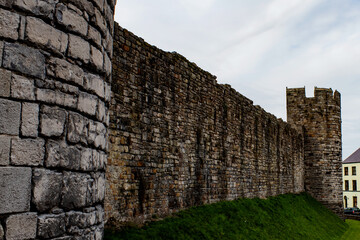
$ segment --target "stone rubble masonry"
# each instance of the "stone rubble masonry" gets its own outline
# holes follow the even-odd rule
[[[104,226],[105,171],[108,147],[107,142],[107,127],[109,123],[108,111],[110,100],[112,43],[114,0],[97,1],[93,0],[0,0],[0,193],[0,239],[102,239]],[[78,225],[68,223],[70,214],[76,212],[86,224]]]
[[[305,92],[305,88],[298,88],[294,89],[287,89],[287,108],[288,122],[296,127],[303,126],[305,142],[304,150],[305,178],[305,190],[316,199],[341,217],[343,213],[342,200],[342,154],[341,131],[341,97],[339,92],[323,88],[315,88],[313,98],[306,98]]]
[[[107,226],[121,226],[129,222],[142,223],[155,217],[163,217],[181,209],[203,204],[243,197],[249,198],[256,197],[264,198],[285,193],[296,193],[304,191],[304,143],[303,135],[287,123],[264,111],[261,107],[253,105],[252,101],[238,93],[228,85],[221,85],[216,82],[216,77],[202,70],[177,53],[167,53],[152,46],[115,24],[112,92],[109,139],[110,151],[107,168],[107,187],[105,203]]]

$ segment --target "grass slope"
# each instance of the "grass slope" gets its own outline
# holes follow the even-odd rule
[[[298,195],[292,194],[286,194],[264,200],[258,199],[241,199],[233,201],[228,201],[192,208],[178,213],[173,216],[157,222],[153,222],[142,228],[129,228],[117,233],[106,231],[105,235],[105,239],[112,240],[129,239],[197,239],[254,239],[258,240],[263,239],[274,239],[279,240],[284,239],[315,239],[322,240],[340,239],[348,227],[344,222],[307,194],[303,193]]]
[[[354,220],[346,220],[347,225],[348,223],[349,228],[342,237],[341,240],[355,240],[360,239],[360,221]]]

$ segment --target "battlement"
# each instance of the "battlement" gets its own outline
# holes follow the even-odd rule
[[[334,104],[339,106],[340,108],[341,102],[341,94],[336,90],[334,91],[330,88],[321,88],[315,87],[314,90],[314,97],[306,97],[306,91],[305,87],[301,87],[303,88],[288,88],[286,89],[287,93],[287,98],[295,99],[299,99],[297,100],[300,101],[307,99],[307,101],[323,101],[327,101],[326,104],[327,106],[328,102],[333,102]]]

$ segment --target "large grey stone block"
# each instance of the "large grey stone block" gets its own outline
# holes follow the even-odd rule
[[[48,167],[62,167],[67,169],[78,170],[80,169],[81,151],[81,149],[80,149],[75,146],[68,146],[65,142],[53,141],[52,140],[48,142],[46,146],[47,150],[47,154],[46,165]]]
[[[45,141],[42,139],[13,139],[11,145],[11,163],[15,165],[32,166],[36,166],[43,165],[44,158],[45,152]]]
[[[52,107],[44,106],[41,108],[41,112],[40,123],[41,133],[45,135],[46,136],[60,136],[63,134],[65,125],[65,121],[67,116],[67,112],[63,109],[56,107]]]
[[[20,119],[21,107],[21,103],[13,101],[2,99],[0,99],[0,133],[12,135],[19,135]]]
[[[18,30],[20,21],[20,18],[18,14],[2,9],[0,9],[0,36],[2,37],[9,38],[15,40],[17,40],[19,36]]]
[[[89,73],[84,76],[84,87],[88,90],[97,94],[99,97],[104,98],[105,92],[104,81],[100,76],[92,74]]]
[[[0,135],[0,167],[1,165],[4,166],[9,165],[10,161],[10,147],[11,137],[4,135]]]
[[[79,33],[84,36],[86,36],[87,35],[88,25],[87,21],[75,11],[72,10],[68,8],[63,4],[58,4],[57,9],[56,7],[56,12],[55,16],[58,23],[65,26],[68,30],[73,31]]]
[[[2,66],[2,60],[3,54],[4,42],[2,41],[0,41],[0,66]]]
[[[101,51],[99,50],[95,47],[91,46],[90,62],[97,68],[95,69],[102,71],[103,69],[103,65],[104,57]]]
[[[4,69],[0,69],[0,96],[3,97],[9,97],[10,95],[11,77],[11,72]],[[2,60],[2,48],[0,51],[0,57]],[[0,64],[1,66],[1,61]],[[1,49],[1,45],[0,47]]]
[[[61,198],[61,194],[63,183],[62,185],[63,175],[60,173],[43,169],[35,169],[33,172],[33,197],[32,201],[38,210],[38,211],[43,212],[51,209],[59,205]]]
[[[43,46],[47,48],[56,52],[63,53],[65,52],[67,47],[68,41],[68,35],[63,32],[58,30],[50,25],[47,24],[43,21],[37,18],[31,17],[27,17],[26,31],[25,31],[27,39],[32,42]]]
[[[31,184],[31,168],[21,167],[0,167],[0,197],[1,201],[0,208],[0,214],[22,212],[30,210]]]
[[[69,40],[68,55],[73,58],[76,59],[82,60],[83,62],[88,63],[90,59],[90,44],[82,38],[75,35],[70,34],[69,36]]]
[[[58,237],[62,235],[66,232],[65,223],[65,214],[55,215],[50,214],[48,215],[42,215],[38,217],[38,236],[42,237],[43,238],[51,238]]]
[[[58,1],[56,0],[13,0],[13,5],[23,10],[30,12],[38,16],[44,16],[48,18],[52,19],[55,10],[55,6]]]
[[[33,239],[36,237],[37,225],[37,214],[35,213],[23,213],[25,214],[21,214],[13,215],[9,216],[6,221],[6,239],[9,240]]]
[[[88,127],[88,119],[85,117],[77,113],[70,112],[69,114],[69,118],[67,132],[67,137],[68,141],[72,143],[76,143],[81,142],[87,144],[87,140],[88,130],[87,125]]]
[[[2,226],[0,222],[0,240],[4,240],[4,231]]]
[[[18,71],[41,79],[45,79],[45,58],[43,54],[37,49],[32,48],[27,46],[16,43],[5,43],[4,51],[3,64],[4,67],[9,69]]]
[[[23,136],[30,137],[36,137],[38,136],[39,116],[39,105],[35,103],[31,103],[25,102],[23,103],[22,104],[22,114],[21,129],[21,133]]]
[[[78,109],[82,112],[86,113],[92,116],[95,116],[97,108],[97,105],[98,99],[96,96],[83,92],[82,91],[79,95],[78,104]]]
[[[75,83],[81,86],[83,85],[83,74],[84,74],[82,69],[76,65],[70,63],[65,60],[57,58],[51,58],[48,63],[47,72],[47,74],[54,77],[59,78],[66,81]]]
[[[62,206],[66,209],[72,209],[86,206],[91,204],[91,198],[90,185],[93,180],[91,178],[88,174],[80,173],[64,172],[64,186],[63,191]]]
[[[34,80],[16,74],[12,74],[11,87],[11,96],[15,98],[27,100],[35,100],[35,89]]]

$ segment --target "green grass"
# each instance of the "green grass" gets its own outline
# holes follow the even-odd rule
[[[339,240],[348,227],[344,222],[307,194],[303,193],[298,195],[292,194],[286,194],[264,200],[258,199],[241,199],[233,201],[221,202],[209,205],[192,208],[178,213],[173,216],[157,222],[153,222],[142,228],[128,228],[116,233],[108,231],[105,232],[105,239],[111,240],[130,239],[164,239],[168,240],[173,239],[244,239],[249,240],[272,239],[281,240],[298,239]]]
[[[346,220],[347,225],[348,223],[349,228],[342,237],[341,240],[355,240],[360,239],[360,221],[354,220]]]

